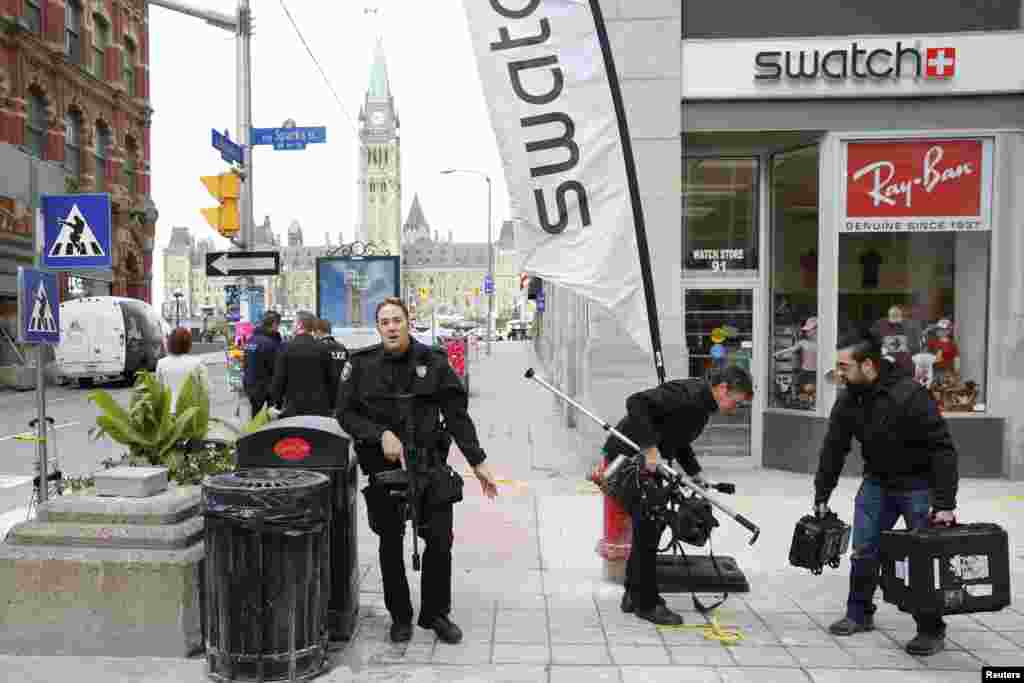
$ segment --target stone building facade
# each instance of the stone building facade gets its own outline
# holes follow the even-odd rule
[[[40,195],[76,192],[108,192],[113,202],[113,271],[62,274],[62,297],[90,294],[113,294],[151,301],[152,258],[156,213],[150,197],[150,108],[148,5],[144,0],[0,0],[0,315],[10,315],[15,307],[17,266],[31,265],[34,228],[32,213]]]

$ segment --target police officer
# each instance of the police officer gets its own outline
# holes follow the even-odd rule
[[[371,529],[380,536],[379,555],[386,605],[393,621],[389,633],[393,642],[405,642],[411,639],[413,611],[403,558],[404,514],[400,499],[389,495],[386,488],[374,482],[376,474],[400,468],[406,456],[406,432],[401,415],[408,406],[413,416],[416,459],[434,458],[436,478],[432,476],[420,511],[421,535],[425,541],[421,582],[421,607],[417,623],[449,644],[461,641],[462,631],[449,618],[451,603],[451,549],[453,538],[453,505],[442,492],[448,488],[443,482],[462,481],[445,463],[450,443],[449,432],[473,469],[485,495],[493,499],[497,494],[497,488],[467,409],[468,394],[450,366],[445,353],[410,339],[408,309],[400,299],[391,297],[379,304],[376,313],[377,327],[383,343],[353,352],[342,370],[336,413],[340,426],[352,436],[361,468],[370,478],[370,485],[364,489]],[[395,396],[403,394],[416,396],[411,407]],[[436,485],[437,497],[430,491]]]
[[[339,376],[344,364],[347,360],[349,355],[348,351],[345,346],[336,340],[331,334],[331,325],[329,321],[324,319],[317,319],[316,324],[316,336],[322,344],[327,347],[333,362],[335,376]]]
[[[627,414],[615,428],[643,450],[645,470],[653,473],[657,468],[660,456],[678,461],[688,476],[700,485],[707,485],[700,476],[702,469],[696,459],[692,445],[702,432],[713,413],[734,414],[739,402],[748,398],[752,392],[752,380],[745,370],[734,365],[711,371],[707,380],[694,379],[672,380],[654,388],[633,394],[626,401]],[[621,604],[622,610],[659,625],[678,625],[683,623],[682,616],[667,608],[658,591],[656,575],[657,552],[660,539],[660,530],[656,521],[646,517],[642,508],[633,514],[633,533],[632,546],[626,569],[625,590]],[[614,436],[609,437],[604,446],[606,465],[620,455],[633,455],[631,448]]]
[[[860,441],[865,474],[855,500],[850,585],[845,616],[828,627],[832,634],[843,637],[873,629],[873,597],[879,581],[881,531],[892,529],[901,515],[910,529],[927,527],[930,523],[955,524],[956,495],[958,487],[958,456],[946,423],[926,389],[891,361],[882,357],[882,340],[876,332],[854,330],[839,340],[835,377],[843,387],[833,406],[815,480],[815,513],[820,516],[828,514],[828,500],[838,481],[854,436]],[[908,653],[923,657],[943,650],[946,627],[940,614],[914,613],[918,634],[904,647]]]
[[[255,417],[267,402],[269,394],[277,357],[282,344],[282,338],[279,332],[281,317],[277,312],[269,311],[263,317],[260,327],[256,329],[246,344],[245,349],[243,383],[243,389],[249,399],[251,407],[251,416]]]
[[[300,311],[296,316],[296,334],[285,346],[277,360],[269,400],[282,411],[281,418],[299,415],[318,415],[328,417],[332,415],[338,388],[338,375],[329,349],[314,336],[317,318],[310,313]]]

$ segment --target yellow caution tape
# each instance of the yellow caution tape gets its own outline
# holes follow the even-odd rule
[[[743,636],[737,627],[727,626],[723,626],[719,624],[717,614],[713,612],[708,623],[701,625],[658,626],[658,630],[697,630],[702,632],[705,639],[718,641],[726,645],[734,645],[743,640]]]

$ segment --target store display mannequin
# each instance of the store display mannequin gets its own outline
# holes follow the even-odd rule
[[[817,317],[809,317],[801,328],[804,338],[799,340],[796,344],[788,348],[777,351],[773,357],[777,359],[787,357],[795,353],[799,354],[800,360],[799,366],[796,376],[796,383],[801,396],[806,401],[813,402],[816,392],[816,380],[818,347],[816,339],[817,327]]]
[[[947,319],[941,319],[935,325],[936,337],[928,341],[928,350],[935,354],[935,378],[937,383],[942,384],[950,373],[958,373],[960,364],[958,346],[952,335],[952,322]]]
[[[894,305],[888,309],[887,318],[878,321],[875,326],[875,330],[882,341],[883,356],[888,358],[899,367],[908,372],[914,371],[908,326],[905,322],[905,316],[902,306]]]

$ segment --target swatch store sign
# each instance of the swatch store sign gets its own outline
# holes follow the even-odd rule
[[[839,232],[848,233],[911,232],[962,232],[991,230],[991,141],[978,139],[917,139],[892,141],[850,141],[845,144],[845,175],[843,199],[845,205]]]
[[[957,48],[952,46],[925,46],[896,41],[894,45],[869,49],[856,41],[840,49],[824,50],[813,49],[760,51],[755,56],[755,80],[778,81],[784,79],[883,79],[920,78],[941,80],[955,78],[957,68]]]

